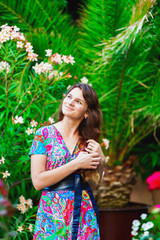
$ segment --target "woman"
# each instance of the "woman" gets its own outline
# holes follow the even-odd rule
[[[60,107],[58,122],[53,125],[40,128],[36,133],[30,152],[31,160],[31,175],[33,184],[37,191],[43,189],[39,205],[35,226],[34,239],[47,239],[47,236],[53,236],[53,239],[81,240],[100,239],[98,223],[98,213],[94,199],[90,187],[84,178],[88,177],[88,172],[92,177],[104,157],[101,147],[97,141],[100,135],[101,112],[97,96],[94,90],[89,85],[79,83],[70,87]],[[85,177],[85,172],[87,172],[87,176]]]

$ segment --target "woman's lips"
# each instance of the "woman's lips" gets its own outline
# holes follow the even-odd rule
[[[65,106],[66,108],[73,111],[73,109],[68,106]]]

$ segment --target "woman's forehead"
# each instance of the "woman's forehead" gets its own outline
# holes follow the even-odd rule
[[[72,89],[68,94],[70,94],[74,96],[75,97],[79,98],[84,99],[82,90],[81,89],[76,87],[77,88]]]

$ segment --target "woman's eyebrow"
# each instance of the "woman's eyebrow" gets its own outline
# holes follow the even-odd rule
[[[83,102],[83,100],[79,98],[76,99],[79,100],[82,102]]]
[[[84,102],[82,99],[78,98],[75,99],[82,101],[80,102]],[[73,97],[74,96],[70,93],[67,94]]]

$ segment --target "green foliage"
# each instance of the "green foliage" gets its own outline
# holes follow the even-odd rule
[[[132,236],[132,240],[159,240],[160,238],[160,212],[159,205],[156,205],[149,210],[148,214],[141,214],[141,220],[137,220],[137,219],[132,222],[132,230],[131,234]]]
[[[75,44],[77,40],[77,28],[74,24],[70,16],[64,11],[64,7],[66,7],[66,0],[57,1],[57,0],[53,1],[49,0],[46,5],[46,0],[39,1],[39,0],[34,1],[28,0],[21,0],[23,1],[15,0],[2,0],[0,3],[0,16],[1,14],[0,23],[1,25],[7,23],[13,26],[15,25],[20,28],[22,32],[25,32],[27,38],[32,44],[34,48],[36,53],[43,59],[45,54],[44,50],[50,48],[48,49],[53,49],[54,53],[58,52],[62,54],[70,55],[71,53],[75,56],[74,52]],[[70,74],[74,74],[73,69]]]
[[[57,117],[58,108],[63,94],[66,89],[67,80],[70,67],[74,62],[71,56],[64,56],[63,61],[61,55],[57,54],[49,54],[52,56],[46,57],[40,64],[33,62],[36,61],[38,56],[34,53],[32,45],[28,42],[20,32],[13,27],[4,26],[0,33],[4,38],[1,45],[0,60],[0,80],[1,84],[0,89],[0,129],[1,133],[0,138],[0,177],[6,182],[10,198],[15,208],[15,215],[7,220],[4,229],[9,229],[9,232],[2,232],[4,238],[9,239],[12,234],[13,239],[31,239],[32,234],[28,228],[30,226],[34,224],[38,202],[40,195],[32,186],[30,172],[30,163],[29,152],[35,131],[43,124],[51,124],[53,120],[48,117]],[[22,232],[17,232],[19,226],[23,228]],[[27,201],[33,201],[33,208],[31,203],[27,206]],[[22,47],[17,46],[21,41]],[[19,210],[16,209],[20,206]],[[0,223],[3,223],[1,219]]]
[[[11,26],[17,25],[25,33],[25,37],[32,43],[35,52],[39,55],[38,60],[50,63],[49,59],[45,57],[45,49],[53,49],[53,53],[57,53],[75,56],[76,65],[68,67],[65,63],[61,66],[54,64],[54,70],[64,71],[64,75],[60,77],[55,76],[49,80],[47,75],[43,74],[39,75],[32,68],[35,63],[28,60],[25,48],[17,49],[15,40],[6,42],[1,46],[0,61],[5,61],[10,65],[8,74],[4,69],[0,74],[0,128],[1,132],[0,139],[0,157],[5,156],[5,164],[1,163],[0,167],[1,177],[7,169],[10,174],[5,182],[8,184],[9,196],[15,207],[19,204],[19,196],[24,195],[26,199],[33,199],[33,208],[23,215],[16,209],[14,217],[8,220],[8,226],[14,239],[30,239],[31,235],[27,227],[35,222],[35,215],[40,194],[33,189],[30,177],[30,162],[28,154],[33,138],[33,134],[36,129],[31,127],[30,123],[32,119],[38,122],[37,128],[51,116],[56,118],[59,102],[67,86],[77,81],[85,75],[92,84],[98,95],[104,116],[102,132],[103,136],[110,140],[110,164],[118,164],[124,162],[131,153],[139,154],[142,165],[159,167],[157,156],[159,145],[148,145],[148,152],[143,145],[137,146],[145,137],[159,129],[160,107],[159,57],[160,51],[160,3],[148,0],[106,1],[88,0],[82,8],[79,21],[75,23],[65,11],[67,0],[51,0],[47,1],[15,0],[0,0],[0,23],[4,25],[7,21]],[[15,123],[16,115],[24,118],[24,124]],[[17,232],[17,226],[26,226],[25,231]],[[32,129],[30,135],[26,132],[28,128]],[[66,78],[69,71],[73,77]]]
[[[158,13],[159,9],[158,3],[154,5],[154,1],[135,1],[131,3],[132,8],[127,9],[127,3],[123,2],[124,8],[119,1],[114,4],[114,1],[105,3],[105,1],[90,1],[87,8],[85,18],[81,25],[82,33],[80,37],[81,45],[80,49],[86,57],[86,63],[85,74],[91,81],[97,92],[100,97],[100,101],[104,117],[103,134],[111,141],[109,153],[110,157],[109,164],[114,164],[121,163],[127,159],[133,147],[149,134],[154,131],[154,127],[159,127],[159,93],[159,57],[160,46],[157,40],[159,37],[159,17]],[[119,16],[117,26],[114,22],[118,18],[113,18],[114,13],[113,9],[116,6]],[[104,25],[100,21],[99,13],[102,15]],[[127,19],[123,19],[126,12]],[[104,8],[104,12],[99,11]],[[112,14],[112,19],[108,17]],[[112,10],[108,11],[109,6]],[[101,8],[97,6],[100,4]]]
[[[134,163],[136,171],[141,174],[141,175],[143,179],[144,180],[154,172],[160,169],[160,161],[159,163],[160,155],[160,151],[159,144],[154,140],[153,139],[150,143],[146,143],[144,142],[140,143],[134,148],[133,149],[133,155],[135,151],[138,156],[138,158],[136,162]]]

